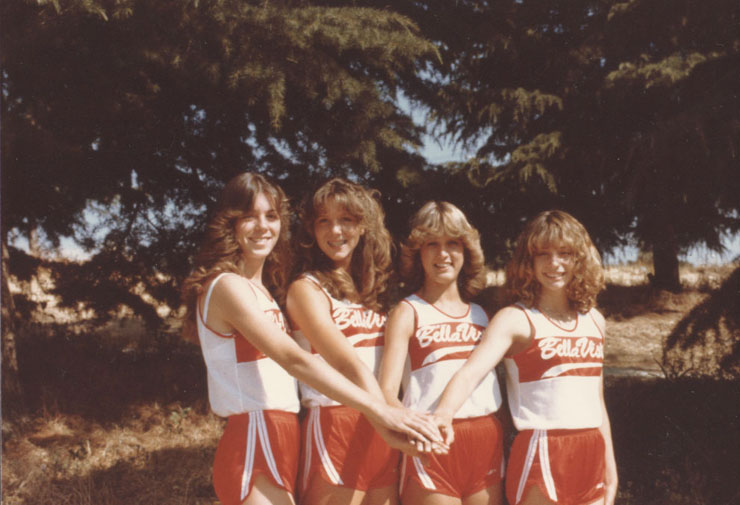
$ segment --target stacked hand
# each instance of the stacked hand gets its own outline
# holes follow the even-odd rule
[[[454,430],[452,424],[453,419],[451,415],[447,415],[436,412],[431,416],[433,423],[438,429],[444,439],[444,443],[448,448],[454,441]]]
[[[379,433],[391,447],[398,449],[412,456],[418,456],[433,452],[437,454],[446,454],[449,450],[449,445],[445,443],[444,439],[433,418],[430,414],[420,413],[404,408],[386,405],[377,412],[377,418],[369,420]]]

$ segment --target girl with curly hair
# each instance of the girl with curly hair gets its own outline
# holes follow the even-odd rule
[[[400,274],[411,294],[391,311],[386,329],[386,349],[382,362],[380,383],[387,401],[398,403],[399,388],[403,382],[403,406],[423,412],[432,412],[449,381],[477,345],[488,322],[488,316],[481,306],[470,301],[485,287],[486,269],[478,231],[470,225],[463,212],[451,203],[432,201],[425,204],[412,219],[410,233],[401,250]],[[457,411],[452,422],[457,438],[446,455],[430,454],[426,465],[417,457],[403,457],[401,469],[401,498],[405,505],[501,504],[503,459],[501,425],[495,415],[502,401],[496,374],[490,369],[473,385],[465,402]]]
[[[206,365],[210,406],[215,413],[228,419],[215,456],[213,475],[214,487],[221,503],[229,505],[295,504],[293,495],[300,449],[299,406],[296,378],[363,413],[393,446],[404,447],[409,445],[397,432],[406,437],[439,438],[438,430],[423,416],[391,407],[350,382],[320,359],[300,348],[291,337],[282,312],[272,295],[284,292],[285,272],[289,267],[288,230],[289,209],[287,200],[281,189],[260,175],[245,173],[234,178],[226,185],[210,223],[193,271],[183,284],[183,296],[187,309],[184,333],[198,338]]]
[[[288,289],[287,314],[296,331],[296,340],[306,349],[320,356],[347,378],[377,399],[383,401],[376,375],[383,349],[386,316],[384,301],[391,269],[391,237],[384,224],[384,213],[378,201],[378,193],[342,179],[332,179],[325,183],[304,203],[301,214],[303,236],[299,242],[303,271]],[[357,504],[376,505],[397,503],[397,470],[398,452],[392,449],[355,410],[316,391],[307,384],[300,384],[302,403],[310,411],[304,421],[304,459],[300,481],[301,501],[304,505],[325,504]]]
[[[506,371],[509,406],[514,424],[518,431],[511,450],[506,475],[506,496],[510,505],[593,505],[598,504],[613,505],[617,488],[617,474],[609,420],[603,396],[604,317],[594,307],[597,293],[604,287],[604,278],[599,254],[582,224],[565,211],[551,210],[539,214],[528,223],[518,238],[513,257],[507,268],[506,288],[515,303],[500,310],[494,317],[485,331],[481,343],[447,386],[435,411],[448,443],[452,443],[451,419],[476,383],[503,359]]]

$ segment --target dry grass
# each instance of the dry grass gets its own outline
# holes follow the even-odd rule
[[[32,504],[120,504],[125,503],[204,504],[214,502],[210,481],[210,465],[224,422],[210,414],[197,413],[177,404],[162,406],[155,404],[131,409],[130,415],[120,423],[103,424],[68,415],[40,415],[32,420],[18,421],[6,428],[3,452],[3,503],[9,505]]]
[[[2,501],[6,505],[87,504],[217,504],[211,485],[211,463],[224,421],[208,412],[203,364],[197,348],[164,335],[133,331],[131,324],[122,324],[126,335],[74,333],[65,325],[34,326],[22,333],[17,346],[27,400],[27,415],[3,418]],[[738,503],[740,488],[733,476],[740,462],[740,422],[737,377],[719,380],[678,372],[668,380],[637,380],[613,373],[607,379],[607,394],[620,466],[620,505],[645,505]],[[641,370],[659,374],[665,362],[664,349],[673,341],[681,356],[688,356],[688,344],[709,348],[706,340],[687,338],[705,329],[700,323],[713,318],[720,321],[707,329],[725,338],[730,358],[738,335],[726,290],[734,287],[727,282],[731,267],[684,269],[682,275],[688,290],[679,294],[651,292],[637,266],[609,270],[611,283],[598,301],[609,322],[605,364],[611,370]],[[724,438],[715,437],[716,427],[721,427]],[[726,305],[715,303],[719,292]]]

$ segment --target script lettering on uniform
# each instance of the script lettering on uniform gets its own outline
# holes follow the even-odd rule
[[[584,359],[603,359],[604,355],[603,348],[603,344],[595,341],[587,337],[583,337],[575,339],[566,337],[548,337],[538,341],[542,360],[549,360],[556,356],[561,358]]]
[[[351,308],[339,307],[334,310],[333,315],[334,320],[337,327],[340,331],[350,327],[369,329],[380,329],[385,325],[386,316],[373,311],[359,308]]]
[[[283,331],[287,331],[287,326],[286,326],[284,317],[282,312],[278,310],[270,310],[266,312],[271,316],[274,323]]]
[[[454,324],[444,323],[446,324],[424,326],[418,330],[416,335],[420,347],[424,348],[434,343],[476,343],[480,340],[482,332],[481,328],[475,325],[468,323],[460,323]]]

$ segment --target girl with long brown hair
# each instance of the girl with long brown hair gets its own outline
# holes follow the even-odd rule
[[[407,448],[409,443],[399,435],[426,440],[438,437],[438,432],[426,419],[413,413],[392,408],[349,381],[322,360],[300,348],[290,336],[288,327],[273,294],[284,292],[286,272],[289,267],[288,228],[289,205],[282,190],[259,174],[244,173],[232,179],[225,187],[190,276],[184,282],[183,297],[187,307],[185,334],[198,337],[206,364],[210,405],[215,414],[229,418],[214,460],[214,487],[221,503],[228,505],[295,504],[294,489],[300,444],[300,432],[297,415],[299,406],[296,378],[358,410],[394,445]]]
[[[386,316],[384,301],[391,269],[391,238],[384,224],[384,215],[376,192],[342,179],[332,179],[321,186],[304,204],[301,214],[303,237],[298,241],[302,263],[302,273],[290,286],[287,298],[287,313],[296,331],[297,341],[334,367],[348,379],[379,400],[384,401],[376,377],[382,351]],[[355,410],[316,391],[308,385],[301,384],[302,403],[310,411],[304,421],[304,458],[300,483],[302,504],[376,505],[397,503],[397,455]]]

